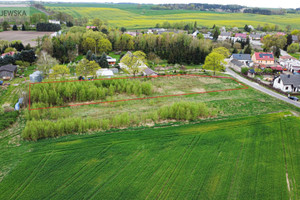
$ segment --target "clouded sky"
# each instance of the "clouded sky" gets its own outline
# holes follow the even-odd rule
[[[300,6],[300,1],[298,0],[86,0],[88,1],[82,0],[39,0],[42,1],[63,2],[97,2],[101,3],[106,2],[115,2],[113,3],[124,2],[145,3],[152,3],[156,4],[169,3],[200,3],[219,4],[234,4],[243,5],[251,7],[258,7],[279,8],[299,8]],[[3,0],[5,1],[12,2],[12,0]]]

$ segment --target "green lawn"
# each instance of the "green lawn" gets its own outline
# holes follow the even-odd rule
[[[80,136],[70,136],[58,139],[44,140],[37,142],[21,142],[15,139],[20,130],[17,126],[10,131],[5,131],[0,139],[0,199],[299,199],[300,163],[299,147],[300,143],[300,119],[282,114],[270,114],[224,121],[206,122],[206,123],[156,129],[137,130]],[[289,184],[290,190],[288,189],[287,180]],[[21,128],[24,123],[20,122]]]
[[[295,58],[300,59],[300,53],[298,52],[296,53],[289,53],[289,55],[293,56]]]

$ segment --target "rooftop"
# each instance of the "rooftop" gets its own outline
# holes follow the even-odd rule
[[[251,55],[249,54],[232,54],[233,59],[242,60],[251,60]]]
[[[282,75],[284,74],[280,75],[280,79],[282,80],[284,85],[293,85],[294,87],[298,87],[299,89],[300,85],[300,75]]]
[[[273,53],[261,52],[255,52],[256,61],[257,60],[263,60],[270,61],[274,61],[274,57]]]
[[[17,67],[18,66],[14,65],[9,64],[7,65],[1,66],[0,68],[0,72],[3,71],[13,72],[16,71]]]

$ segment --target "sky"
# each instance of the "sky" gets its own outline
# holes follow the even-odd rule
[[[148,0],[39,0],[41,1],[62,2],[97,2],[101,3],[108,2],[118,3],[121,2],[142,3],[162,4],[175,3],[200,3],[219,4],[235,4],[242,5],[250,7],[256,7],[277,8],[300,8],[300,1],[298,0],[199,0]],[[15,1],[16,0],[3,0],[9,2]]]

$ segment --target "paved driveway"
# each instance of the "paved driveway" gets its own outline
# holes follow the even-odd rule
[[[291,104],[299,108],[300,108],[300,102],[298,102],[288,99],[287,97],[272,91],[262,86],[257,83],[247,80],[247,79],[240,76],[233,71],[229,68],[227,68],[227,73],[231,75],[240,81],[258,90],[276,98]]]

